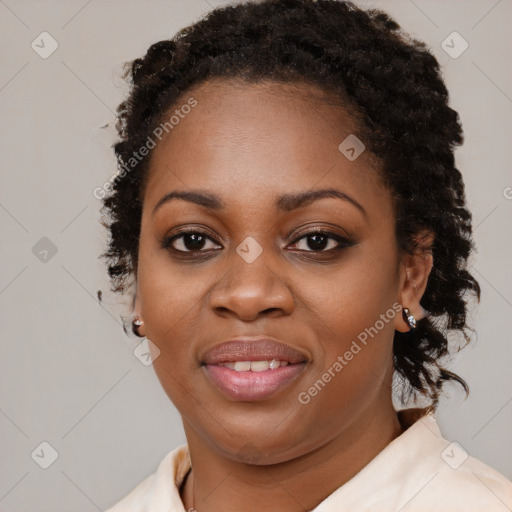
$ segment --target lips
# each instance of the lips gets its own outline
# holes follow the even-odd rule
[[[239,338],[221,343],[209,350],[203,355],[202,362],[207,365],[214,365],[227,362],[275,360],[286,361],[290,364],[300,363],[308,360],[308,356],[297,350],[272,338],[256,338]]]
[[[225,395],[232,400],[249,401],[256,401],[268,399],[275,395],[293,382],[305,369],[309,359],[306,354],[274,339],[265,337],[253,338],[239,338],[221,343],[207,351],[202,358],[202,365],[211,382]]]

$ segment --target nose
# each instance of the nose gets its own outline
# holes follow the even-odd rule
[[[230,270],[222,276],[221,280],[215,284],[210,295],[210,306],[218,314],[232,314],[244,321],[252,321],[264,315],[286,316],[292,313],[294,306],[293,296],[289,287],[285,284],[277,271],[271,267],[272,263],[269,258],[265,258],[265,250],[255,261],[249,262],[245,261],[239,254],[234,251],[231,260],[226,264],[230,265]]]

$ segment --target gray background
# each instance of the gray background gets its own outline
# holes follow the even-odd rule
[[[142,55],[151,43],[167,38],[222,2],[213,0],[119,1],[110,0],[50,1],[0,0],[0,36],[2,44],[0,75],[0,158],[1,172],[0,217],[1,234],[0,298],[2,342],[0,346],[0,427],[2,456],[0,460],[0,510],[6,512],[85,512],[106,509],[151,473],[167,452],[185,441],[179,416],[163,392],[150,366],[145,366],[132,354],[138,340],[124,335],[119,316],[124,310],[123,298],[109,293],[106,271],[98,256],[104,249],[106,232],[99,224],[100,201],[93,196],[94,187],[100,186],[117,170],[112,150],[114,111],[127,90],[121,78],[121,63]],[[454,108],[461,114],[466,141],[456,154],[457,164],[464,174],[469,205],[474,215],[475,237],[479,249],[471,265],[483,288],[481,305],[470,316],[479,336],[455,358],[452,366],[472,387],[468,400],[453,387],[437,414],[445,437],[512,478],[512,387],[510,331],[512,327],[511,244],[512,205],[511,146],[512,73],[510,63],[512,0],[458,1],[395,0],[358,3],[385,8],[411,34],[427,42],[440,61]],[[49,32],[60,46],[50,57],[43,59],[30,46],[43,30]],[[56,461],[44,471],[30,455],[45,440],[59,453]],[[455,30],[469,43],[469,48],[457,58],[450,57],[440,43]],[[45,237],[57,248],[56,254],[39,252],[51,245]],[[97,303],[96,290],[103,290],[104,304]]]

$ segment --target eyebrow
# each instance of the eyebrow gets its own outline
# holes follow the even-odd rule
[[[361,204],[344,192],[331,188],[326,189],[312,190],[291,194],[284,194],[278,197],[276,204],[278,209],[285,212],[291,211],[308,205],[315,201],[325,198],[337,198],[352,204],[366,217],[367,213]],[[202,191],[172,191],[161,198],[153,209],[152,214],[153,216],[159,208],[170,201],[179,199],[193,203],[214,211],[218,211],[224,209],[225,205],[219,197],[213,194]]]

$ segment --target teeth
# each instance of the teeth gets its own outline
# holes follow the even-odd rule
[[[268,361],[255,361],[251,362],[250,367],[251,371],[257,372],[264,371],[268,370],[270,365]]]
[[[250,371],[258,372],[277,369],[281,366],[286,366],[289,364],[288,361],[280,361],[275,359],[269,360],[271,361],[266,360],[258,361],[248,361],[226,362],[219,364],[237,372]]]
[[[242,371],[249,371],[251,368],[251,362],[249,361],[238,361],[234,363],[236,364],[235,365],[234,369],[239,372]]]
[[[278,360],[273,359],[269,364],[269,368],[273,370],[274,369],[278,368],[280,366],[281,362]]]

